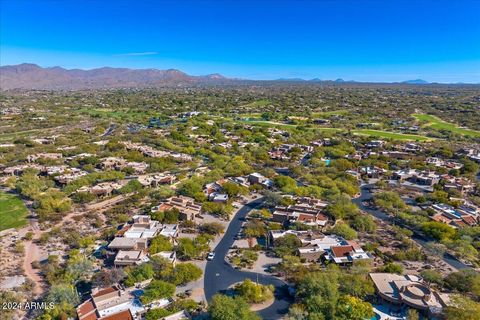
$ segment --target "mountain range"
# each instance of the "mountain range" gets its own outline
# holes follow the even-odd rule
[[[211,74],[203,76],[193,76],[175,69],[162,70],[154,69],[139,69],[117,68],[106,67],[88,70],[74,69],[65,69],[61,67],[55,67],[43,68],[35,64],[24,63],[19,65],[5,66],[0,66],[0,89],[4,90],[13,89],[65,89],[70,90],[99,88],[150,87],[180,85],[211,84],[221,84],[226,82],[233,81],[219,74]]]
[[[175,69],[160,70],[156,69],[135,69],[106,67],[88,70],[76,69],[67,69],[60,67],[41,67],[35,64],[25,63],[17,65],[0,66],[0,90],[19,89],[64,90],[123,88],[138,88],[184,86],[219,85],[259,82],[252,80],[245,80],[233,78],[227,78],[218,73],[201,76],[194,76]],[[346,84],[359,84],[359,82],[344,80],[340,78],[333,81],[329,80],[321,80],[317,78],[309,80],[298,78],[283,78],[275,80],[268,80],[268,82],[288,82]],[[429,84],[426,80],[419,79],[400,82],[396,84],[416,85]]]

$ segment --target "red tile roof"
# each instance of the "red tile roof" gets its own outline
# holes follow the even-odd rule
[[[94,294],[92,294],[92,297],[98,297],[107,294],[117,291],[117,288],[113,287],[108,287],[100,290]]]
[[[331,247],[331,250],[334,256],[337,257],[344,257],[348,255],[348,253],[352,252],[354,250],[353,246],[349,245],[345,245],[343,246],[335,246]]]
[[[97,316],[95,310],[96,310],[94,305],[91,299],[90,299],[81,304],[77,307],[77,314],[79,319],[84,320],[96,320]]]
[[[473,226],[477,224],[477,222],[475,218],[469,215],[464,215],[466,216],[462,216],[462,220],[467,224],[471,226]]]
[[[105,317],[102,317],[101,320],[134,320],[134,319],[130,311],[130,309],[127,309],[127,310],[116,313]]]

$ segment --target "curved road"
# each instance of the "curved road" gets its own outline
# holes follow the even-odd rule
[[[352,199],[352,202],[356,204],[360,209],[372,215],[381,220],[388,222],[392,222],[392,218],[387,214],[381,210],[369,208],[362,203],[372,199],[372,194],[370,190],[372,186],[368,184],[361,186],[361,194],[359,198]],[[448,253],[445,253],[442,258],[444,262],[457,269],[465,269],[470,267],[460,261],[452,255]],[[429,242],[433,240],[409,228],[414,234],[412,235],[411,239],[413,240],[423,247]],[[403,227],[408,227],[399,222],[395,223]]]
[[[278,278],[272,276],[250,272],[241,271],[234,268],[224,260],[229,249],[233,244],[235,235],[240,231],[243,222],[248,213],[253,209],[258,209],[261,205],[264,199],[260,198],[247,204],[240,209],[230,223],[228,228],[223,237],[215,249],[215,256],[213,260],[207,262],[204,280],[204,290],[207,301],[211,301],[213,295],[224,292],[233,284],[244,280],[247,278],[265,285],[271,285],[275,286],[275,300],[273,304],[267,308],[256,312],[264,319],[278,319],[287,312],[291,301],[286,284]]]

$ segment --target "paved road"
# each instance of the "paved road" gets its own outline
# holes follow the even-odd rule
[[[363,202],[371,199],[372,197],[371,189],[370,189],[372,185],[363,185],[361,188],[361,194],[359,198],[352,199],[352,202],[356,204],[360,209],[378,218],[387,222],[392,222],[392,218],[386,213],[380,210],[370,208],[364,205]],[[457,259],[449,253],[445,253],[442,259],[444,262],[457,269],[465,269],[470,267],[465,264]],[[423,247],[429,242],[434,240],[412,230],[414,233],[412,239]],[[396,221],[396,224],[401,226],[406,228],[406,226]]]
[[[233,268],[225,261],[225,257],[229,249],[233,244],[235,235],[240,231],[244,219],[251,210],[261,207],[263,199],[257,199],[241,208],[234,217],[223,237],[215,249],[215,256],[213,260],[208,262],[206,267],[204,281],[204,287],[206,299],[210,301],[214,294],[224,292],[231,285],[249,278],[262,284],[271,284],[275,286],[275,300],[273,304],[265,309],[258,311],[258,314],[264,319],[278,319],[288,311],[289,304],[292,302],[285,283],[276,277],[250,272],[241,271]]]

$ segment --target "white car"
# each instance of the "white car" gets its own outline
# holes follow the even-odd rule
[[[214,252],[210,252],[207,256],[207,260],[209,261],[213,260],[213,259],[215,255],[215,253]]]

